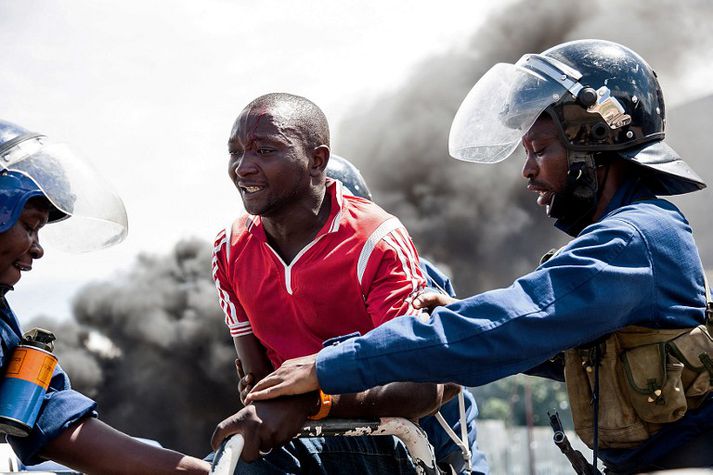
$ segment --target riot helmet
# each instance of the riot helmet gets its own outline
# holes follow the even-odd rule
[[[326,170],[326,176],[340,181],[351,195],[363,198],[373,202],[372,196],[365,181],[360,172],[351,162],[344,158],[331,153]]]
[[[21,173],[12,171],[0,172],[0,233],[6,232],[16,223],[28,201],[32,198],[43,198],[50,204],[48,224],[54,222],[67,218],[67,214],[61,211],[51,204],[37,185],[29,178]]]
[[[548,114],[555,121],[562,142],[568,152],[569,171],[566,190],[556,195],[549,211],[549,215],[567,223],[577,223],[569,234],[577,234],[594,212],[598,198],[596,167],[612,159],[625,159],[639,166],[640,175],[657,195],[681,194],[699,190],[706,186],[702,179],[664,142],[665,110],[663,95],[654,71],[637,53],[621,45],[604,40],[582,40],[560,44],[539,54],[526,54],[515,64],[496,63],[476,84],[463,101],[454,119],[449,136],[449,152],[454,158],[481,163],[495,163],[510,156],[524,135],[541,115]]]
[[[123,203],[111,186],[96,173],[87,163],[76,156],[66,145],[52,141],[42,134],[35,133],[9,122],[0,120],[0,232],[6,231],[14,225],[28,200],[34,197],[44,197],[51,204],[49,222],[58,223],[43,230],[43,237],[51,244],[72,252],[83,252],[107,247],[122,241],[126,235],[128,226],[126,212]]]

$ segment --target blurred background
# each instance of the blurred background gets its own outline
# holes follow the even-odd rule
[[[447,136],[454,112],[472,85],[496,62],[509,62],[567,40],[595,37],[620,42],[642,54],[658,73],[667,103],[667,140],[708,183],[713,183],[713,169],[706,140],[713,127],[713,36],[713,3],[702,1],[645,0],[624,3],[611,0],[571,3],[554,1],[440,1],[437,5],[404,1],[206,1],[0,0],[0,117],[69,142],[111,180],[126,203],[130,224],[129,239],[115,248],[93,254],[67,255],[50,248],[8,298],[25,328],[41,322],[59,334],[58,352],[76,387],[99,400],[102,418],[134,435],[156,439],[167,446],[203,456],[209,449],[208,441],[215,424],[237,408],[232,344],[224,327],[209,274],[212,237],[243,211],[238,195],[227,178],[227,136],[234,117],[253,97],[276,91],[305,95],[323,108],[332,126],[333,150],[359,165],[378,203],[404,221],[422,254],[449,271],[461,296],[501,286],[534,267],[544,252],[565,242],[524,187],[519,171],[523,161],[514,159],[492,166],[476,166],[447,158]],[[566,419],[568,405],[562,385],[519,376],[476,389],[482,418],[495,420],[494,435],[510,429],[509,445],[488,437],[488,428],[481,431],[481,442],[499,473],[556,473],[555,466],[567,467],[563,456],[554,463],[540,454],[550,435],[526,438],[518,426],[547,424],[546,410],[556,406]],[[674,201],[683,208],[693,226],[704,264],[713,267],[713,221],[708,217],[713,193],[708,189]]]

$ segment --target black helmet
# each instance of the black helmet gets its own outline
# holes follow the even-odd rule
[[[641,176],[655,194],[666,195],[688,193],[705,187],[703,180],[664,142],[665,112],[663,97],[655,72],[639,55],[624,46],[604,40],[579,40],[558,45],[540,54],[526,54],[515,64],[496,63],[476,84],[462,103],[454,119],[449,138],[449,151],[453,157],[464,160],[491,163],[505,159],[515,150],[522,137],[543,114],[551,116],[558,128],[563,144],[568,150],[569,170],[565,189],[555,194],[548,209],[549,216],[558,219],[557,226],[572,235],[578,234],[591,220],[599,198],[596,167],[612,159],[622,158],[638,165]]]
[[[589,151],[622,150],[633,146],[664,139],[665,109],[663,95],[654,71],[638,54],[619,44],[598,40],[581,40],[558,45],[538,55],[532,55],[523,62],[523,67],[531,67],[536,71],[552,66],[559,70],[554,73],[561,79],[563,72],[576,81],[568,89],[571,94],[565,94],[555,103],[548,110],[560,127],[565,144],[571,149]]]
[[[326,175],[333,179],[339,180],[352,195],[373,201],[372,196],[364,179],[359,171],[351,162],[344,158],[335,154],[331,154],[326,171]]]
[[[546,109],[559,127],[564,144],[572,150],[596,152],[601,151],[616,151],[618,155],[650,170],[647,180],[655,193],[661,195],[681,194],[701,189],[706,186],[702,179],[663,141],[665,129],[665,106],[662,92],[655,73],[645,60],[632,50],[616,43],[600,40],[581,40],[561,44],[543,52],[541,56],[549,59],[554,64],[560,63],[577,71],[582,75],[577,80],[576,94],[566,94],[556,103]]]
[[[494,66],[476,84],[461,105],[454,120],[449,139],[449,151],[454,158],[478,162],[496,162],[507,158],[520,142],[522,136],[542,113],[549,113],[559,127],[563,143],[570,150],[578,152],[612,152],[649,170],[645,175],[653,191],[660,195],[688,193],[705,187],[703,180],[664,142],[665,110],[663,96],[654,71],[637,53],[619,44],[602,40],[580,40],[560,44],[539,54],[526,54],[514,65],[501,63]]]

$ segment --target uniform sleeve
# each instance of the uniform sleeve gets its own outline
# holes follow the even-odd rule
[[[252,334],[252,328],[245,312],[234,292],[226,271],[227,267],[227,252],[230,245],[225,230],[218,234],[214,245],[212,259],[212,275],[217,291],[220,305],[224,313],[226,326],[228,327],[231,337],[237,337]]]
[[[69,378],[58,365],[54,373],[39,413],[34,429],[28,437],[19,437],[7,436],[8,441],[15,452],[24,464],[36,464],[43,461],[38,456],[49,442],[58,436],[71,425],[88,416],[96,418],[96,403],[87,397],[71,389]]]
[[[360,280],[368,311],[373,324],[377,326],[398,316],[418,313],[411,305],[411,301],[417,292],[425,287],[426,281],[422,270],[419,265],[419,258],[416,250],[406,230],[396,219],[392,217],[394,229],[380,237],[378,229],[374,235],[380,239],[373,241],[373,248],[369,247],[368,240],[360,260],[366,263]]]
[[[322,389],[329,393],[350,393],[395,381],[436,382],[454,382],[471,386],[478,386],[533,367],[565,349],[586,343],[626,325],[651,323],[633,318],[653,317],[654,283],[650,252],[636,227],[620,220],[609,220],[607,225],[594,225],[591,232],[575,240],[557,256],[516,281],[510,287],[486,292],[435,310],[429,320],[401,317],[388,322],[365,335],[322,350],[317,357],[317,372]]]

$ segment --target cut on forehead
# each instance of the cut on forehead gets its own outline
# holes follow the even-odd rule
[[[329,126],[326,117],[321,109],[311,101],[303,97],[285,93],[271,93],[259,97],[250,102],[243,110],[238,119],[249,114],[262,114],[269,113],[276,121],[284,121],[285,127],[294,128],[306,146],[316,147],[323,144],[329,146],[330,140]],[[234,127],[232,133],[236,132]]]

